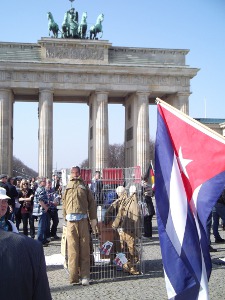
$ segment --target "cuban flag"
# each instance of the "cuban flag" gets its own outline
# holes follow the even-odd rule
[[[200,299],[205,300],[209,299],[208,282],[211,271],[211,260],[209,250],[209,241],[206,226],[207,220],[210,213],[225,186],[225,140],[223,137],[194,120],[168,104],[157,98],[158,102],[157,129],[155,155],[155,195],[156,199],[158,227],[165,277],[168,299],[174,299],[191,300]]]

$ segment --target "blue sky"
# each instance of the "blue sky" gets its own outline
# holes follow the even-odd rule
[[[123,46],[157,48],[186,49],[190,50],[186,60],[186,64],[200,69],[196,77],[191,80],[190,113],[191,117],[206,117],[225,118],[225,97],[223,91],[225,84],[225,77],[224,73],[225,67],[225,0],[190,0],[186,1],[178,0],[143,0],[139,1],[129,0],[74,0],[73,5],[81,16],[82,12],[87,11],[88,15],[88,27],[94,24],[98,15],[103,12],[105,16],[103,24],[103,39],[109,41],[114,46]],[[0,41],[35,43],[43,37],[48,37],[47,11],[51,11],[56,22],[61,26],[65,11],[69,9],[72,4],[67,0],[13,0],[9,1],[1,1],[0,22]],[[54,104],[54,147],[53,166],[58,168],[69,167],[75,164],[79,164],[87,158],[88,106],[84,104]],[[16,103],[14,107],[14,155],[33,169],[38,170],[38,147],[37,132],[38,128],[37,109],[38,103]],[[122,143],[124,138],[124,108],[120,105],[109,105],[109,137],[110,143]],[[155,107],[150,107],[150,134],[154,139],[156,127]],[[78,126],[73,146],[67,133],[70,126]]]

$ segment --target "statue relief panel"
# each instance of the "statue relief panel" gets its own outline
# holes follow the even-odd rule
[[[64,82],[71,82],[72,80],[71,81],[72,75],[68,73],[67,72],[64,76]]]
[[[7,81],[12,79],[13,77],[13,73],[11,72],[7,72],[4,71],[0,72],[0,80],[3,81]]]
[[[94,75],[90,75],[89,78],[89,83],[103,83],[104,79],[104,75],[100,74],[92,74]]]
[[[86,74],[77,74],[76,76],[75,74],[74,80],[75,82],[80,83],[87,83],[88,81],[88,75]]]
[[[36,73],[36,76],[35,81],[39,82],[43,82],[44,80],[44,73]]]
[[[49,76],[49,81],[56,82],[58,82],[58,74],[56,73],[50,73]]]
[[[71,48],[53,47],[48,47],[50,48],[46,48],[46,58],[59,59],[66,59],[85,60],[104,60],[104,48],[75,48],[69,47]]]
[[[134,84],[143,84],[144,82],[144,76],[138,75],[137,76],[133,76],[131,80],[131,83]]]
[[[130,82],[130,76],[128,75],[119,75],[119,82],[122,83],[129,84]]]
[[[155,85],[159,85],[159,76],[154,76],[150,79],[152,79],[152,84]]]
[[[181,84],[181,82],[180,77],[176,77],[174,81],[174,84],[179,84],[177,85]]]
[[[118,84],[119,82],[119,75],[106,75],[105,77],[105,81],[109,83]]]
[[[168,85],[169,83],[169,78],[164,76],[160,76],[162,77],[159,77],[159,84],[162,85]]]
[[[181,77],[167,76],[156,76],[158,75],[154,76],[145,77],[145,79],[143,79],[144,83],[151,85],[156,85],[173,86],[188,86],[189,84],[189,78],[185,77]]]

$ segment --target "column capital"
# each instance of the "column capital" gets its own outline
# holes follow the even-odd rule
[[[54,89],[48,88],[39,88],[39,92],[44,92],[53,94],[54,93]]]
[[[135,94],[137,98],[138,103],[149,103],[149,98],[150,92],[148,91],[137,91]]]
[[[12,98],[14,95],[14,94],[12,90],[13,89],[7,88],[0,88],[0,93],[4,93],[6,95],[7,94],[11,94]]]
[[[141,95],[150,96],[151,92],[152,91],[147,90],[149,91],[139,90],[138,90],[134,93],[137,95]]]
[[[103,94],[108,95],[109,93],[109,91],[107,90],[97,90],[96,89],[95,94]]]
[[[95,90],[96,100],[98,103],[101,102],[99,103],[103,102],[107,103],[108,101],[108,96],[109,92],[107,91],[102,90],[101,92],[101,90],[97,90],[96,92]]]

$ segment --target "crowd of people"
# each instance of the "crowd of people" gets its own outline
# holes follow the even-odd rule
[[[8,177],[4,174],[0,175],[0,230],[18,233],[22,222],[22,231],[24,236],[30,236],[33,240],[37,235],[37,240],[41,243],[43,247],[47,247],[49,243],[52,239],[58,240],[57,229],[59,221],[57,206],[61,203],[61,197],[63,204],[63,217],[67,224],[68,266],[70,277],[70,284],[77,284],[81,278],[82,285],[89,285],[91,262],[90,258],[91,250],[91,231],[94,235],[99,231],[97,211],[98,206],[105,208],[105,213],[103,221],[104,225],[110,226],[114,233],[111,242],[107,241],[102,241],[102,250],[111,252],[110,260],[119,260],[117,254],[122,252],[126,253],[126,260],[123,266],[123,270],[135,275],[139,273],[137,266],[138,258],[136,250],[136,240],[142,237],[148,239],[152,239],[152,218],[155,214],[155,210],[152,199],[153,191],[147,177],[143,177],[138,186],[134,183],[129,183],[129,185],[115,185],[112,198],[107,198],[107,192],[104,188],[104,186],[100,171],[96,171],[91,184],[87,185],[81,177],[81,169],[77,166],[71,168],[71,173],[65,190],[62,196],[62,188],[58,177],[54,176],[50,179],[43,177],[29,179]],[[225,190],[224,190],[208,218],[207,229],[208,227],[209,250],[212,252],[217,250],[211,247],[210,236],[211,226],[215,239],[215,243],[225,243],[219,234],[219,220],[221,217],[225,225]],[[38,228],[37,233],[35,233],[35,221],[38,221]],[[140,221],[140,216],[143,216],[143,230]],[[112,191],[112,189],[108,189],[108,196]]]
[[[34,239],[35,237],[35,221],[38,221],[38,226],[37,239],[42,242],[43,246],[47,246],[51,239],[59,239],[57,232],[57,227],[59,222],[57,206],[60,204],[61,196],[61,187],[60,182],[57,176],[55,176],[51,179],[41,178],[32,178],[30,179],[18,177],[9,177],[5,174],[0,174],[0,187],[6,191],[7,199],[7,210],[5,214],[7,221],[14,225],[18,232],[22,224],[22,231],[25,236],[29,236]],[[42,210],[39,209],[43,201],[44,204]],[[44,229],[44,238],[43,235],[43,227]]]

